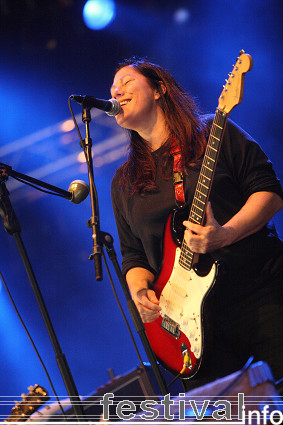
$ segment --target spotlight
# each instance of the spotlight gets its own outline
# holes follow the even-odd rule
[[[174,21],[178,24],[183,24],[189,20],[191,16],[190,11],[186,8],[180,8],[176,10],[173,16]]]
[[[113,0],[88,0],[85,4],[83,10],[83,18],[85,23],[88,28],[95,30],[99,30],[104,28],[108,25],[114,20],[115,16],[115,4]]]

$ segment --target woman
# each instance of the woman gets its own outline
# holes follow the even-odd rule
[[[200,263],[209,256],[225,262],[225,272],[213,295],[215,333],[213,338],[214,348],[210,358],[209,373],[201,383],[226,375],[242,367],[249,356],[254,355],[255,360],[265,360],[271,366],[276,379],[283,376],[282,281],[283,274],[282,255],[282,245],[269,221],[282,207],[282,190],[268,159],[251,137],[229,120],[224,135],[208,205],[206,209],[206,220],[204,226],[184,220],[185,242],[193,252],[200,254]],[[164,227],[170,212],[176,205],[173,180],[173,158],[171,147],[176,145],[182,154],[177,167],[183,175],[185,202],[189,207],[192,201],[212,120],[208,117],[201,117],[195,103],[166,70],[145,60],[133,58],[124,62],[118,66],[111,89],[111,96],[120,102],[121,111],[116,117],[117,123],[129,131],[130,143],[128,160],[117,171],[112,183],[112,200],[123,259],[122,268],[133,299],[144,323],[152,322],[159,317],[161,308],[154,291],[154,280],[162,265],[162,248]]]

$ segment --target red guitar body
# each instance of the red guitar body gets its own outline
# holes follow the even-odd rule
[[[190,367],[183,376],[185,378],[190,378],[196,374],[200,366],[203,352],[203,322],[202,317],[204,301],[215,281],[217,273],[218,267],[217,263],[214,264],[206,277],[199,277],[193,269],[188,271],[181,266],[178,261],[180,249],[173,238],[174,231],[173,226],[175,211],[169,217],[165,229],[164,237],[163,260],[163,265],[154,285],[154,289],[158,299],[161,301],[166,287],[177,286],[177,296],[175,291],[170,290],[170,299],[174,298],[174,307],[177,312],[177,316],[173,314],[174,319],[172,319],[172,309],[163,302],[164,307],[163,316],[153,322],[144,324],[149,341],[154,352],[161,364],[174,374],[178,374],[183,369],[183,355],[184,345],[187,347],[191,361]],[[162,324],[165,316],[169,317],[174,323],[173,328],[178,331],[172,333],[165,330]],[[201,294],[197,288],[197,296],[189,291],[194,291],[196,284],[201,290]],[[193,300],[190,306],[187,302],[188,298]],[[187,311],[189,307],[192,311]],[[168,324],[172,324],[170,319]]]

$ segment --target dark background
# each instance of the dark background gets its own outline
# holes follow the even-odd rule
[[[132,55],[145,56],[169,69],[188,91],[196,98],[203,112],[214,112],[224,83],[241,48],[251,54],[254,62],[253,70],[246,75],[244,101],[231,113],[231,117],[258,141],[273,163],[278,176],[282,181],[282,3],[277,0],[249,2],[242,0],[234,2],[217,0],[165,1],[116,1],[116,20],[104,30],[92,31],[84,25],[82,17],[83,1],[20,1],[1,1],[0,38],[0,117],[0,161],[12,166],[14,170],[28,174],[65,189],[76,179],[87,180],[86,167],[76,159],[81,151],[77,134],[74,130],[69,132],[62,131],[62,123],[70,118],[67,100],[71,93],[92,95],[106,99],[110,97],[109,89],[117,62]],[[21,234],[31,261],[62,349],[66,356],[80,395],[87,395],[109,380],[107,369],[112,368],[117,376],[137,367],[138,361],[125,325],[115,301],[105,269],[103,282],[95,282],[94,267],[88,256],[92,251],[91,231],[85,225],[91,214],[89,198],[80,205],[74,205],[65,200],[41,193],[10,178],[7,184],[13,205],[22,227]],[[53,396],[46,377],[2,285],[0,296],[0,396],[15,396],[26,390],[27,386],[37,383],[44,385]],[[1,228],[0,257],[1,271],[54,381],[58,395],[65,396],[66,391],[58,370],[51,345],[17,250],[14,239]],[[94,110],[90,129],[94,147],[95,180],[99,197],[101,228],[114,236],[116,251],[120,253],[110,199],[110,184],[115,170],[125,159],[126,140],[123,132],[116,126],[115,119]],[[185,22],[179,23],[174,19],[177,10],[185,7],[190,14]],[[280,235],[282,236],[282,211],[274,219]],[[73,108],[81,125],[81,108],[73,103]],[[1,405],[1,414],[8,415],[12,406]],[[114,280],[124,306],[124,298],[116,277]],[[80,125],[81,130],[84,138],[84,127]]]

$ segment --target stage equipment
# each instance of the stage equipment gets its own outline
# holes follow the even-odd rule
[[[3,220],[4,227],[7,232],[14,237],[28,277],[36,299],[50,339],[56,356],[56,360],[62,377],[69,396],[74,404],[74,411],[78,422],[83,420],[83,410],[81,405],[75,402],[80,400],[74,381],[65,356],[62,351],[60,346],[42,295],[20,234],[21,228],[10,200],[8,191],[5,184],[9,176],[13,176],[23,182],[28,182],[32,184],[49,190],[53,193],[70,200],[75,203],[81,202],[87,196],[86,183],[82,182],[73,182],[70,186],[70,191],[66,191],[56,187],[32,178],[23,174],[13,171],[11,167],[4,164],[0,164],[0,214]]]
[[[74,95],[71,95],[68,100],[70,111],[79,135],[80,141],[80,145],[84,152],[88,169],[89,185],[90,189],[91,209],[92,215],[88,223],[88,227],[92,229],[93,252],[89,257],[90,260],[94,260],[95,276],[96,280],[100,282],[103,278],[102,271],[102,264],[103,246],[107,251],[109,257],[112,262],[127,301],[127,306],[136,330],[139,335],[149,361],[152,367],[154,374],[159,386],[161,394],[166,395],[168,391],[164,378],[159,369],[156,358],[154,354],[145,332],[145,328],[134,302],[131,297],[127,283],[121,271],[113,244],[113,238],[110,234],[100,230],[99,204],[98,199],[97,192],[94,180],[92,153],[92,141],[90,134],[89,124],[91,120],[90,106],[85,106],[82,101],[82,120],[85,125],[85,139],[83,140],[73,113],[71,106],[71,101]],[[136,345],[134,345],[142,367],[144,367]],[[107,270],[111,281],[110,274],[106,263]]]

